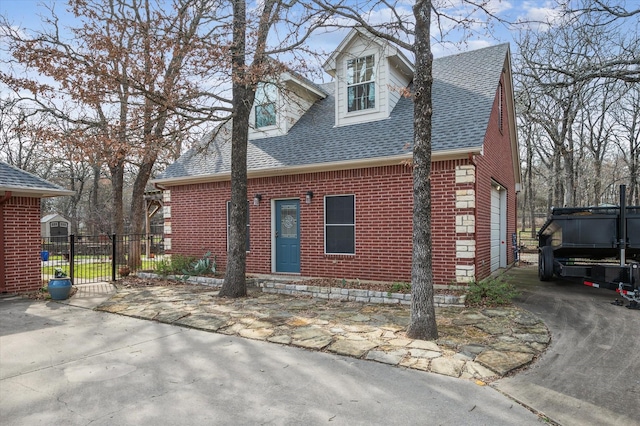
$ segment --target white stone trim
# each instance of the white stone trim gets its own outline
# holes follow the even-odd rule
[[[456,240],[456,257],[458,258],[471,259],[475,259],[476,255],[476,244],[475,240]]]
[[[460,233],[475,234],[475,215],[457,215],[455,221],[456,233]]]
[[[455,175],[455,184],[471,183],[475,183],[475,166],[471,165],[462,165],[460,166],[456,166]]]
[[[465,189],[463,190],[456,190],[456,208],[461,209],[471,208],[475,208],[475,202],[476,198],[475,194],[475,190],[471,189]]]
[[[456,283],[467,283],[475,281],[475,265],[456,265]]]

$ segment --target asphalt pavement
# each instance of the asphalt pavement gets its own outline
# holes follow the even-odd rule
[[[610,304],[618,296],[614,291],[589,287],[577,282],[556,279],[548,282],[540,282],[537,277],[537,265],[525,268],[513,268],[508,273],[523,294],[515,301],[517,305],[533,313],[543,320],[551,332],[551,342],[546,352],[530,368],[516,375],[498,380],[493,386],[563,425],[640,425],[640,311]]]
[[[640,425],[640,312],[612,305],[616,293],[567,281],[539,282],[535,266],[512,268],[508,273],[522,293],[515,303],[543,320],[551,332],[551,343],[546,352],[529,368],[484,387],[467,380],[305,349],[94,311],[95,307],[111,297],[115,290],[109,283],[85,288],[65,303],[8,298],[0,299],[0,416],[3,425],[60,424],[167,424],[416,424],[463,425],[541,424],[538,414],[562,425]]]
[[[60,303],[0,298],[0,417],[3,425],[61,424],[74,425],[196,425],[227,424],[242,425],[391,424],[468,425],[536,425],[542,423],[538,416],[489,386],[481,386],[472,381],[335,355],[106,313]]]

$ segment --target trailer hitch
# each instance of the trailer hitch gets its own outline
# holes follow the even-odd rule
[[[621,281],[616,292],[618,293],[625,299],[629,300],[629,304],[626,308],[632,309],[636,309],[640,310],[640,289],[634,289],[633,291],[625,290]],[[615,304],[621,306],[623,302],[616,300]]]

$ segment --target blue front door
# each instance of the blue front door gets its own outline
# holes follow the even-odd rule
[[[299,223],[299,200],[281,200],[275,202],[275,210],[276,218],[275,222],[276,272],[287,272],[300,273],[300,239],[299,232],[300,228]]]

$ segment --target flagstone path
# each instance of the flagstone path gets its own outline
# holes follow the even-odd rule
[[[120,288],[108,301],[99,306],[98,310],[220,333],[332,353],[457,377],[476,380],[486,383],[528,365],[545,350],[550,341],[550,335],[544,324],[532,314],[515,307],[489,308],[468,308],[450,307],[436,308],[439,338],[436,342],[408,339],[405,334],[411,312],[406,305],[369,304],[262,293],[259,289],[250,289],[249,297],[238,299],[218,298],[218,290],[207,286],[187,285]]]

